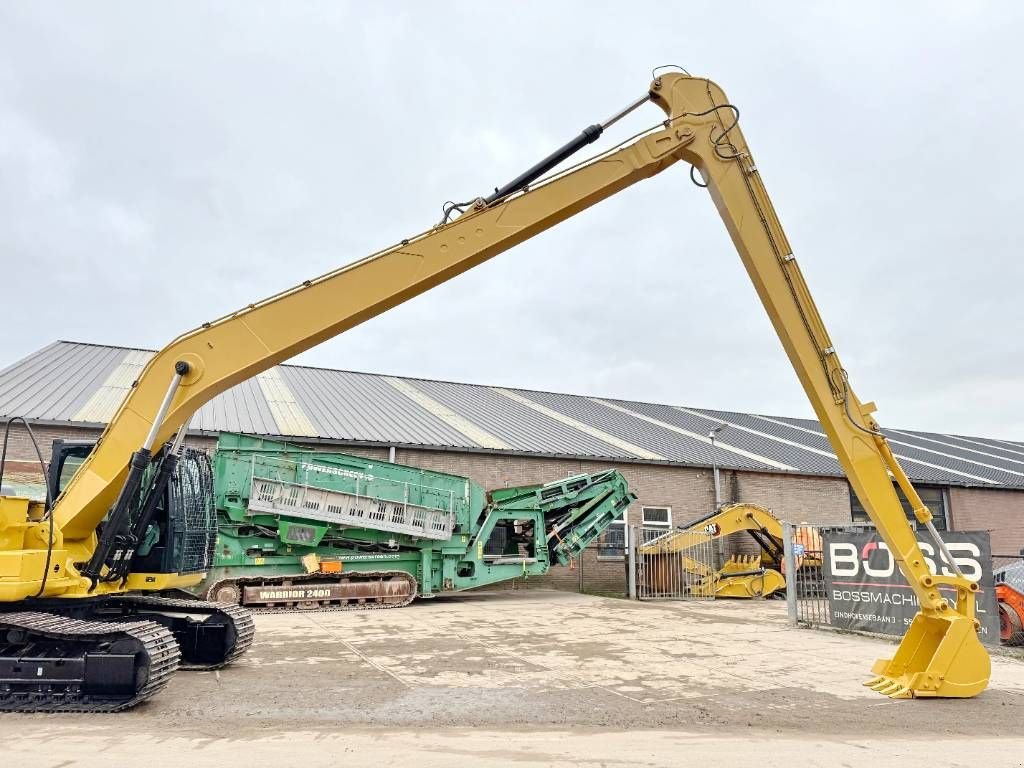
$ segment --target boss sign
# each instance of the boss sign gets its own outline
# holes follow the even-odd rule
[[[823,532],[823,568],[832,626],[846,629],[902,635],[919,608],[917,598],[899,569],[886,543],[871,529],[828,529]],[[990,540],[988,532],[946,532],[943,536],[954,562],[968,579],[978,581],[982,587],[977,599],[978,617],[982,625],[980,636],[983,642],[995,645],[999,643],[999,626],[992,573]],[[955,571],[930,541],[920,540],[919,544],[932,574],[954,575]],[[942,588],[942,594],[953,603],[956,598],[955,589]]]

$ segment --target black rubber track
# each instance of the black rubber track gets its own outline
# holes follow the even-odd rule
[[[141,644],[147,668],[142,687],[126,698],[90,696],[69,686],[66,681],[54,681],[52,688],[46,688],[45,680],[38,681],[40,690],[30,692],[14,691],[0,684],[0,712],[116,712],[130,708],[153,696],[165,686],[179,666],[180,650],[171,632],[161,625],[151,621],[103,621],[76,619],[43,612],[0,613],[0,632],[9,629],[22,630],[42,640],[66,640],[79,644],[95,641],[95,654],[105,644],[121,638],[131,637]]]
[[[255,638],[255,624],[250,611],[244,607],[227,603],[144,595],[127,595],[116,599],[119,604],[132,605],[142,608],[148,607],[157,610],[181,611],[187,613],[197,613],[209,615],[220,614],[232,622],[236,635],[235,645],[221,661],[211,664],[200,664],[184,661],[180,663],[180,669],[193,671],[220,669],[230,664],[247,651]]]

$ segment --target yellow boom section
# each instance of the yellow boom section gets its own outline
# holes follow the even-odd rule
[[[858,496],[918,598],[921,608],[894,658],[877,662],[870,685],[891,696],[974,696],[987,686],[991,661],[978,639],[974,600],[979,587],[961,576],[945,577],[931,574],[912,530],[906,520],[889,473],[896,479],[922,524],[930,525],[931,516],[892,454],[872,415],[874,404],[862,404],[854,394],[768,196],[751,153],[738,125],[738,112],[713,82],[675,74],[663,76],[653,87],[653,97],[669,115],[678,116],[699,138],[681,149],[679,153],[699,170],[779,337],[839,461]],[[957,589],[957,606],[951,606],[938,590],[941,584]]]
[[[160,446],[204,403],[227,389],[448,280],[679,160],[676,150],[693,136],[676,129],[662,130],[506,202],[468,214],[384,252],[378,253],[183,335],[159,352],[148,364],[137,383],[114,416],[89,459],[84,463],[55,506],[55,519],[67,538],[87,538],[109,509],[125,477],[129,458],[144,442],[180,360],[190,366],[157,433],[154,445]]]
[[[162,444],[206,401],[228,388],[425,291],[512,247],[620,190],[681,160],[695,166],[704,180],[761,299],[838,458],[859,497],[919,598],[922,607],[894,659],[878,663],[876,687],[894,696],[970,696],[986,686],[990,660],[977,639],[973,605],[977,586],[963,578],[931,575],[894,490],[890,472],[900,484],[922,524],[931,520],[871,417],[873,406],[862,404],[853,393],[764,188],[750,152],[737,124],[738,113],[715,83],[686,75],[666,74],[651,83],[650,96],[668,115],[663,127],[618,150],[517,195],[477,207],[451,223],[211,323],[177,339],[153,358],[109,425],[96,449],[57,503],[54,518],[65,539],[87,542],[114,500],[125,477],[130,455],[144,443],[179,362],[188,363],[188,370],[154,431],[155,445]],[[958,605],[951,607],[936,589],[940,584],[955,587]]]

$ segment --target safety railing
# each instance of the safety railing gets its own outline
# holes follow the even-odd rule
[[[249,513],[281,514],[311,519],[347,527],[368,528],[435,540],[450,539],[455,525],[455,500],[452,492],[378,477],[364,476],[356,472],[308,463],[262,457],[259,464],[254,463],[248,506]],[[338,487],[343,482],[352,489]]]
[[[831,626],[831,616],[822,565],[824,557],[821,530],[819,526],[799,525],[783,522],[784,553],[784,570],[788,613],[791,622],[804,624],[808,626]]]
[[[636,526],[631,526],[627,538],[627,549],[630,597],[641,600],[712,600],[715,594],[715,554],[714,537],[708,534],[687,532],[684,537],[679,531]]]
[[[900,636],[918,611],[918,603],[891,552],[870,523],[838,526],[812,526],[784,523],[786,594],[789,619],[793,624],[814,628],[829,628],[871,635]],[[966,577],[979,583],[981,588],[976,598],[976,617],[979,621],[979,636],[983,643],[996,647],[1000,639],[999,613],[993,579],[993,564],[1011,559],[991,556],[988,532],[948,531],[943,534],[944,542]],[[932,571],[952,575],[954,568],[923,531],[918,531],[919,546]],[[939,588],[945,597],[955,603],[955,590]]]

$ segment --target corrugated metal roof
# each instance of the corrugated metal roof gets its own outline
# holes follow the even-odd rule
[[[561,455],[613,456],[618,454],[618,449],[594,436],[543,414],[499,393],[490,387],[423,380],[418,380],[415,385],[449,407],[456,408],[477,423],[485,423],[492,432],[517,451]]]
[[[832,476],[843,474],[819,425],[812,420],[637,402],[285,365],[242,383],[209,402],[192,418],[191,429],[204,432],[231,431],[288,438],[315,437],[326,440],[453,449],[505,451],[527,454],[708,466],[714,461],[724,468]],[[0,371],[0,416],[20,415],[38,422],[96,425],[107,421],[152,351],[59,341]],[[912,480],[929,483],[1024,488],[1024,442],[891,429],[886,432]],[[711,445],[706,433],[723,423],[727,425]]]
[[[86,402],[98,391],[111,373],[132,350],[95,345],[55,342],[0,372],[0,411],[11,416],[18,415],[31,419],[42,419],[56,421],[70,421]]]
[[[285,380],[289,383],[297,401],[306,411],[321,437],[338,440],[413,445],[430,445],[475,448],[479,447],[467,437],[387,384],[384,376],[296,366],[279,366]]]
[[[194,415],[190,424],[192,429],[211,432],[220,430],[264,435],[278,433],[278,426],[274,419],[259,383],[254,379],[250,379],[233,388],[228,396],[217,397],[207,403]]]
[[[96,389],[80,409],[71,416],[71,420],[88,422],[103,421],[120,405],[146,365],[152,357],[152,353],[144,351],[129,351],[120,361],[104,378],[100,387]]]

